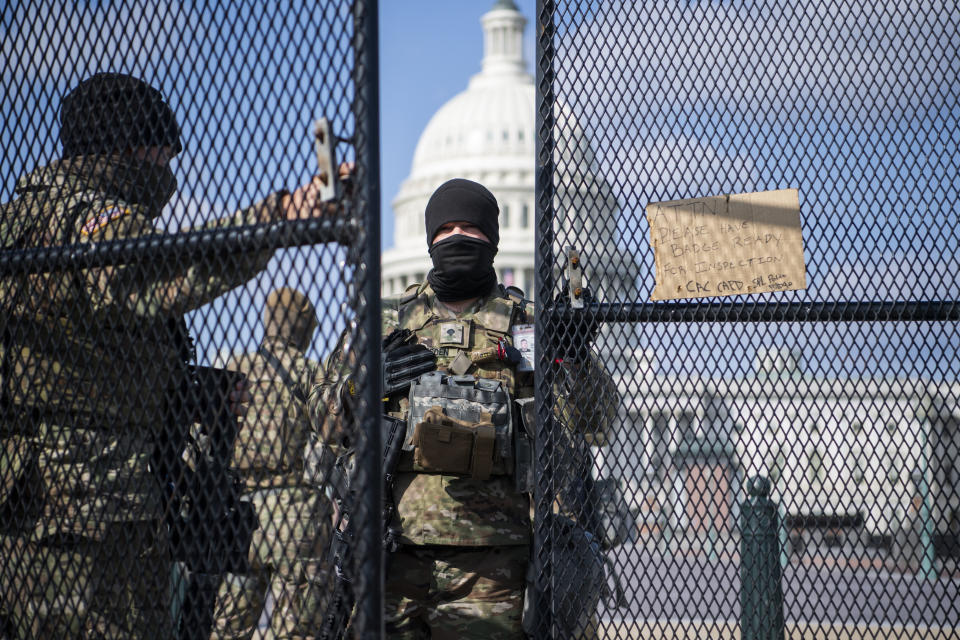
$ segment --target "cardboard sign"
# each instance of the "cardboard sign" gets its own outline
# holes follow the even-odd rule
[[[649,204],[646,208],[656,266],[656,283],[651,300],[662,300],[751,294],[807,288],[799,210],[798,192],[795,188],[764,192],[706,197]]]

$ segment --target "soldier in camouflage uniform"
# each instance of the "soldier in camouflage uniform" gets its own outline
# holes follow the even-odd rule
[[[529,494],[519,491],[509,461],[495,452],[487,457],[474,455],[468,474],[428,470],[426,446],[403,452],[393,490],[397,509],[394,525],[402,531],[400,550],[388,557],[385,606],[387,635],[391,638],[482,638],[486,640],[524,638],[521,619],[531,538]],[[439,371],[500,382],[513,400],[532,399],[534,379],[531,368],[519,364],[513,344],[516,329],[534,323],[534,308],[519,290],[498,285],[492,263],[498,242],[498,207],[494,197],[483,185],[459,178],[441,185],[430,199],[425,212],[427,240],[434,267],[425,283],[410,286],[403,295],[383,300],[383,336],[397,329],[411,329],[417,343],[435,352]],[[410,407],[406,396],[396,394],[388,397],[386,412],[407,419],[409,436],[412,411],[423,416],[423,424],[440,434],[446,428],[456,431],[460,425],[427,407]],[[327,406],[341,384],[333,377],[313,391],[311,408],[317,419],[327,419],[336,412]],[[610,380],[596,368],[577,374],[578,364],[560,364],[585,388],[598,389]],[[335,351],[327,365],[330,373],[351,369],[343,354]],[[486,429],[498,418],[486,416],[466,429]],[[570,425],[582,417],[597,418],[588,412],[575,416]],[[384,367],[389,369],[390,353]]]
[[[149,465],[162,430],[166,394],[187,374],[181,345],[176,337],[183,327],[182,315],[250,279],[265,267],[273,252],[234,255],[228,260],[187,262],[183,259],[11,276],[0,282],[3,319],[1,454],[2,564],[0,568],[0,604],[9,636],[20,638],[170,638],[170,561],[168,539],[162,525],[164,499]],[[4,250],[78,245],[164,233],[153,222],[177,186],[168,161],[181,150],[180,133],[174,114],[158,91],[130,75],[100,74],[81,83],[64,98],[61,111],[63,158],[18,180],[16,199],[3,205],[0,233]],[[320,214],[317,179],[292,194],[282,191],[207,227],[238,226]]]
[[[320,380],[319,364],[304,357],[318,323],[315,309],[304,294],[286,287],[269,293],[264,312],[265,337],[256,353],[243,355],[226,366],[245,374],[252,398],[235,444],[232,466],[239,471],[245,489],[242,499],[252,502],[260,519],[247,556],[252,570],[246,575],[227,574],[223,579],[218,594],[214,639],[250,638],[254,634],[269,589],[274,601],[270,624],[271,638],[308,638],[321,626],[326,598],[331,590],[326,562],[332,526],[332,507],[322,491],[304,480],[304,453],[312,432],[305,405],[307,394]]]

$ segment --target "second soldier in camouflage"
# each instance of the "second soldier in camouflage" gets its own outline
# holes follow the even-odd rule
[[[248,555],[251,571],[245,575],[229,574],[222,579],[217,599],[213,638],[237,640],[254,636],[269,591],[274,602],[269,625],[272,638],[310,638],[320,627],[331,585],[325,556],[330,542],[332,515],[330,503],[320,489],[304,480],[304,452],[310,438],[311,428],[305,405],[306,395],[320,379],[319,365],[304,356],[318,323],[315,309],[303,293],[284,287],[269,293],[264,312],[265,337],[256,353],[244,355],[226,365],[246,375],[252,397],[234,448],[232,466],[239,472],[245,490],[242,499],[251,502],[258,516],[259,526],[254,532]]]

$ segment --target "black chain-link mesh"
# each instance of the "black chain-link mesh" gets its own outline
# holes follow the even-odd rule
[[[255,632],[285,637],[336,637],[349,619],[356,634],[379,636],[381,625],[379,391],[365,374],[379,367],[379,190],[376,2],[178,3],[133,0],[120,3],[7,2],[0,11],[3,59],[0,75],[0,202],[0,300],[3,330],[0,411],[0,638],[240,638]],[[314,122],[324,117],[330,126],[322,162],[315,153]],[[335,530],[344,530],[337,563],[328,553]],[[322,364],[341,339],[350,357]],[[337,394],[352,398],[345,412]]]
[[[538,637],[697,638],[955,638],[960,621],[960,513],[958,344],[960,147],[958,58],[960,14],[954,3],[854,2],[541,2],[538,6],[538,185],[537,286],[539,351],[536,531]],[[798,188],[807,290],[651,303],[655,271],[645,207],[655,201]],[[578,311],[566,285],[567,246],[578,251],[592,298]],[[604,321],[592,351],[606,375],[588,371],[565,345],[588,343],[598,319]],[[570,411],[578,394],[586,397],[587,415]]]

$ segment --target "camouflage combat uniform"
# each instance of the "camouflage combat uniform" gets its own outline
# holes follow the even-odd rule
[[[241,499],[253,503],[259,522],[247,554],[251,569],[249,575],[226,574],[221,582],[216,606],[214,638],[246,639],[254,635],[269,589],[274,601],[270,622],[271,638],[310,638],[321,625],[331,587],[326,561],[332,528],[332,506],[320,490],[304,480],[304,451],[311,438],[311,427],[304,402],[307,394],[320,379],[319,365],[303,356],[317,323],[315,311],[303,294],[284,288],[269,294],[265,313],[266,335],[257,353],[243,355],[226,366],[246,375],[252,399],[235,443],[232,466],[239,471],[245,489]]]
[[[166,395],[186,372],[182,352],[173,336],[184,312],[197,308],[255,275],[266,266],[272,251],[208,264],[167,261],[5,277],[0,284],[4,319],[2,452],[3,562],[0,572],[3,612],[15,638],[170,638],[170,562],[167,535],[162,529],[163,502],[160,487],[149,466],[163,422]],[[19,180],[16,190],[19,197],[3,206],[2,237],[4,250],[90,243],[162,233],[151,221],[159,209],[142,205],[126,156],[101,156],[58,161]],[[280,193],[209,226],[253,224],[267,211],[279,211]]]
[[[530,505],[528,495],[516,491],[512,475],[494,475],[483,481],[461,476],[412,471],[412,461],[402,460],[394,487],[398,524],[402,531],[402,548],[391,557],[385,607],[388,634],[393,638],[484,637],[488,639],[522,637],[520,624],[530,539]],[[500,286],[456,315],[435,297],[429,285],[420,285],[399,298],[384,299],[382,331],[386,336],[395,328],[408,328],[416,333],[418,342],[438,351],[438,368],[445,371],[459,353],[490,347],[500,338],[512,344],[511,326],[534,323],[532,304],[516,296],[511,300]],[[466,372],[477,377],[500,379],[514,400],[533,396],[533,373],[519,373],[499,360],[473,366]],[[461,345],[449,344],[440,334],[441,322],[453,320],[466,323]]]
[[[394,523],[402,529],[402,547],[388,558],[385,606],[387,635],[391,638],[524,638],[521,623],[525,582],[531,542],[530,500],[528,494],[517,491],[511,469],[496,469],[485,481],[461,475],[417,472],[412,452],[403,453],[393,491],[398,510]],[[438,300],[429,284],[413,285],[402,295],[383,300],[382,332],[385,336],[398,327],[412,330],[420,343],[437,352],[439,370],[447,371],[457,356],[495,346],[500,339],[512,346],[514,325],[534,323],[534,307],[514,290],[509,292],[499,285],[458,314]],[[515,366],[497,359],[473,364],[465,374],[501,381],[513,399],[533,398],[533,372],[518,372]],[[336,380],[330,379],[310,396],[315,419],[331,419],[330,399],[338,394]],[[594,367],[595,380],[578,379],[583,388],[596,388],[610,379]],[[343,355],[335,351],[328,363],[329,372],[350,370],[342,361]],[[571,416],[568,425],[597,417],[588,412],[576,414],[569,403],[563,410]],[[407,398],[390,402],[389,412],[400,417],[406,417]],[[440,334],[452,322],[464,329],[452,331],[453,339]]]

